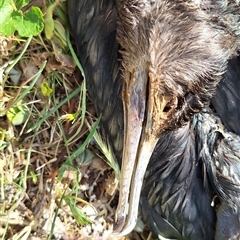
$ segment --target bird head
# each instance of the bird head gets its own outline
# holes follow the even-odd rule
[[[141,188],[145,172],[152,153],[158,140],[164,132],[179,128],[191,119],[193,114],[198,112],[206,105],[213,94],[220,79],[226,68],[227,62],[235,48],[235,37],[227,33],[226,29],[219,27],[211,18],[209,13],[188,1],[168,1],[120,0],[118,6],[118,16],[117,39],[120,45],[123,86],[122,95],[124,110],[124,143],[121,173],[119,204],[116,213],[115,232],[124,235],[132,230],[136,222]]]

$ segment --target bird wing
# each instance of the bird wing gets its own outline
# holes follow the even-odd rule
[[[198,133],[201,134],[200,138],[203,145],[202,148],[202,158],[207,168],[209,174],[217,193],[220,198],[228,203],[232,207],[236,209],[240,203],[240,126],[239,122],[240,118],[240,57],[236,58],[229,62],[227,71],[224,75],[222,80],[218,85],[215,97],[213,98],[211,102],[215,110],[218,117],[211,113],[206,114],[204,113],[198,115]]]
[[[200,158],[203,162],[207,171],[209,180],[214,188],[215,192],[219,198],[220,202],[215,208],[217,216],[215,239],[237,239],[240,235],[240,193],[240,136],[226,130],[226,129],[222,124],[220,118],[208,109],[208,110],[197,115],[198,120],[196,128],[199,138],[198,145],[200,145]]]
[[[202,165],[198,160],[198,151],[196,145],[196,138],[194,129],[195,123],[190,123],[177,130],[168,132],[160,139],[151,158],[145,178],[145,182],[141,197],[141,211],[143,216],[154,235],[160,235],[172,239],[213,239],[215,220],[215,213],[211,205],[213,194],[207,181],[204,181],[205,178],[202,171]]]
[[[121,158],[123,135],[123,110],[121,96],[122,83],[119,70],[118,51],[119,46],[115,39],[116,33],[116,9],[114,0],[110,0],[106,1],[102,0],[68,0],[68,12],[73,35],[77,46],[78,54],[81,63],[87,77],[86,82],[88,91],[96,109],[98,116],[102,115],[101,119],[102,131],[102,136],[106,138],[104,142],[114,143],[113,149],[116,156]]]
[[[230,61],[228,65],[227,71],[224,75],[217,88],[215,96],[212,98],[211,103],[216,111],[222,122],[225,127],[230,131],[240,135],[240,56]]]

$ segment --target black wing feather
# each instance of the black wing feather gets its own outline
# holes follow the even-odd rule
[[[87,89],[96,109],[98,116],[102,113],[101,126],[101,132],[104,139],[107,142],[112,146],[113,150],[119,161],[120,161],[122,155],[123,133],[123,109],[121,97],[122,81],[120,75],[118,56],[119,55],[118,51],[119,45],[116,41],[116,19],[117,15],[116,11],[115,0],[110,0],[106,1],[102,0],[68,0],[68,12],[73,35],[77,46],[79,58],[85,72],[87,84]]]

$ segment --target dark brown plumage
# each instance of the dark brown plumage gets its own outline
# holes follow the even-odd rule
[[[140,206],[141,211],[144,220],[157,238],[158,234],[168,239],[199,239],[208,240],[213,239],[215,230],[216,220],[215,209],[210,205],[214,196],[214,192],[210,184],[207,176],[203,172],[203,164],[199,159],[197,146],[197,133],[194,128],[196,123],[188,124],[176,130],[167,133],[159,141],[151,158],[146,174],[141,195]]]
[[[196,138],[198,132],[192,122],[193,116],[208,105],[227,66],[229,59],[237,56],[240,43],[240,9],[238,1],[206,0],[195,0],[189,1],[177,0],[171,1],[161,0],[149,1],[139,0],[99,1],[87,0],[80,1],[70,0],[68,4],[70,21],[79,51],[79,56],[88,80],[87,85],[89,93],[92,98],[98,114],[102,114],[102,134],[112,147],[117,159],[122,165],[122,179],[120,185],[120,197],[116,217],[116,231],[120,234],[125,234],[132,230],[137,218],[137,209],[144,172],[157,142],[162,142],[166,147],[158,145],[154,153],[157,157],[150,162],[149,169],[153,166],[165,166],[159,173],[153,172],[155,177],[161,173],[159,184],[163,186],[170,183],[176,185],[172,188],[174,192],[164,191],[155,196],[165,212],[159,214],[175,227],[177,218],[170,220],[172,212],[162,202],[164,198],[168,199],[173,194],[183,194],[197,209],[193,218],[189,218],[181,212],[180,201],[175,206],[171,205],[174,210],[188,230],[184,230],[179,227],[178,232],[184,239],[208,239],[214,235],[215,212],[209,205],[217,187],[211,182],[217,178],[213,175],[205,176],[201,175],[202,168],[206,167],[209,172],[208,165],[210,161],[198,158],[199,151],[194,148],[202,142]],[[199,213],[201,217],[194,231],[191,224],[197,219]],[[197,202],[198,189],[202,193],[201,197],[203,204]],[[181,182],[174,182],[179,180],[178,175],[186,182],[190,181],[186,186]],[[209,223],[202,220],[204,216],[209,216]],[[175,134],[179,134],[179,143],[174,139]],[[185,208],[186,213],[191,211],[190,205]],[[167,158],[171,160],[175,164],[167,164]],[[180,192],[178,185],[184,187],[184,191]],[[174,166],[183,172],[179,173],[174,170]],[[195,182],[199,188],[194,188]],[[172,155],[167,156],[169,150]],[[130,208],[127,213],[127,204]],[[204,182],[207,181],[208,189]],[[179,146],[176,150],[174,145]],[[208,226],[205,231],[204,225]]]
[[[142,70],[141,74],[145,74],[148,78],[149,90],[145,91],[150,102],[153,97],[155,104],[166,101],[161,113],[159,117],[159,106],[154,106],[152,111],[153,129],[157,129],[155,134],[159,134],[163,130],[173,129],[178,127],[191,118],[192,114],[199,111],[208,101],[212,96],[215,91],[216,86],[225,70],[229,58],[235,55],[239,45],[239,25],[235,24],[235,29],[231,29],[230,25],[234,21],[226,21],[230,17],[239,22],[239,11],[233,8],[228,10],[229,6],[221,7],[216,4],[212,6],[212,1],[206,1],[207,3],[200,8],[184,1],[129,1],[123,0],[119,2],[119,15],[117,33],[117,39],[121,46],[123,79],[126,85],[131,81],[131,74],[135,75],[135,71]],[[136,76],[136,84],[140,83]]]
[[[239,239],[240,235],[240,136],[238,129],[240,106],[240,95],[237,91],[240,79],[240,57],[230,61],[228,69],[218,87],[214,98],[211,100],[212,106],[220,116],[226,114],[221,120],[228,126],[228,130],[222,125],[221,121],[210,108],[205,109],[200,113],[195,115],[191,125],[187,125],[175,131],[167,133],[159,141],[151,158],[145,178],[144,186],[141,198],[141,211],[145,220],[150,228],[156,236],[159,234],[165,237],[175,239]],[[215,204],[215,207],[210,206],[216,194],[220,203]],[[226,97],[226,101],[222,100]]]

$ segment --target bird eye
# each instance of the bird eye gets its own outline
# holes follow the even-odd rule
[[[164,113],[168,113],[170,110],[175,109],[177,110],[178,106],[179,103],[178,98],[175,97],[173,98],[172,99],[168,101],[163,110]]]
[[[168,104],[164,107],[163,112],[165,112],[165,113],[170,111],[171,109],[171,102],[168,102],[170,103],[166,103]]]

